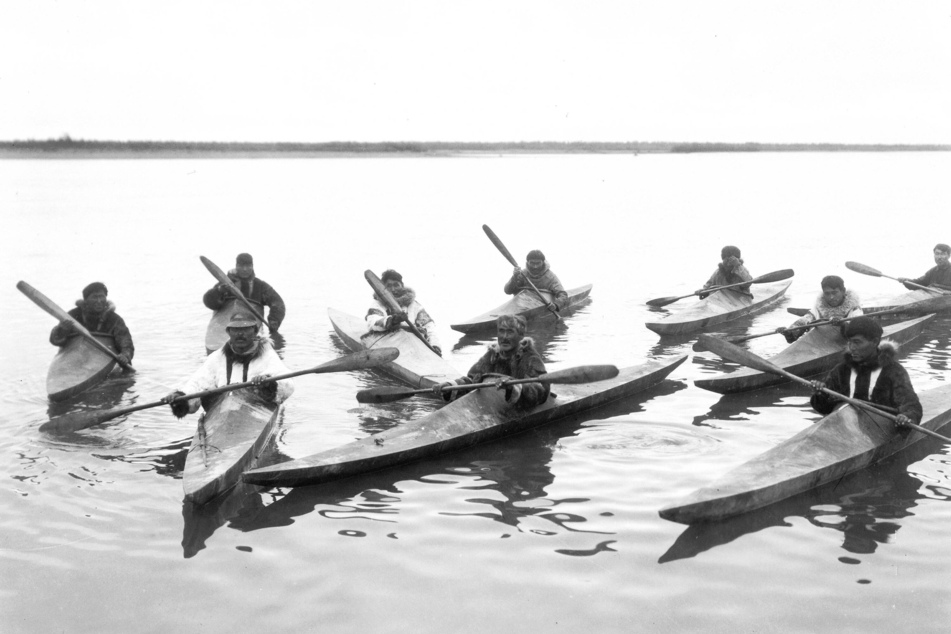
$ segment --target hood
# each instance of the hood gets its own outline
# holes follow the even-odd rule
[[[515,352],[515,357],[518,358],[529,352],[536,352],[535,348],[534,341],[531,337],[525,336],[520,341]],[[497,341],[487,345],[487,350],[496,357],[501,355],[501,351]]]
[[[530,270],[526,266],[523,270],[523,274],[526,274],[529,278],[534,279],[538,279],[542,277],[550,270],[550,266],[549,262],[545,259],[541,272],[537,274],[532,274]]]
[[[884,366],[886,363],[894,361],[897,357],[898,351],[898,346],[893,342],[889,340],[883,339],[878,346],[878,353],[875,364],[879,367]],[[852,366],[858,365],[853,361],[850,353],[847,350],[844,354],[844,360]]]
[[[237,360],[240,362],[248,362],[263,355],[265,350],[274,347],[269,337],[265,335],[259,334],[255,337],[256,346],[250,354],[246,355],[237,355],[231,348],[229,340],[222,348],[225,356],[233,361]]]
[[[401,289],[399,289],[395,292],[391,292],[400,307],[407,308],[415,301],[415,291],[410,287],[405,286]],[[374,293],[373,299],[384,305],[387,305],[383,300]]]
[[[103,317],[110,313],[115,312],[116,306],[111,300],[107,300],[107,304],[106,308],[103,312]],[[85,299],[79,299],[74,303],[80,310],[84,312],[85,303]]]

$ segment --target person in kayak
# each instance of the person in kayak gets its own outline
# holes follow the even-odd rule
[[[441,356],[441,346],[436,329],[436,325],[428,313],[416,299],[416,292],[410,287],[404,286],[402,275],[392,268],[383,272],[381,280],[403,310],[405,314],[392,314],[390,310],[376,294],[373,295],[373,302],[366,315],[365,319],[370,332],[390,332],[400,328],[403,321],[408,321],[414,324],[424,336],[431,347]]]
[[[508,403],[527,408],[544,403],[549,396],[550,388],[547,383],[528,383],[503,386],[504,379],[515,379],[532,378],[546,373],[545,365],[531,338],[525,336],[527,322],[524,317],[517,315],[502,315],[497,318],[497,342],[490,345],[487,351],[471,368],[466,377],[459,378],[454,382],[445,382],[433,387],[433,393],[447,401],[453,400],[464,394],[464,390],[443,391],[443,387],[485,382],[492,379],[497,379],[498,389],[505,389],[505,399]]]
[[[526,268],[514,267],[512,276],[504,286],[504,292],[509,295],[515,295],[523,291],[532,291],[532,284],[540,291],[550,293],[552,297],[552,302],[558,311],[568,307],[568,295],[558,277],[552,272],[543,252],[539,250],[532,250],[526,255]]]
[[[716,270],[702,288],[697,290],[700,300],[712,294],[707,290],[716,287],[747,282],[753,279],[741,258],[741,251],[737,246],[728,245],[721,248],[721,260]],[[751,297],[750,284],[740,285],[728,290]]]
[[[940,290],[951,291],[951,263],[948,258],[951,258],[951,246],[943,243],[938,243],[933,250],[934,259],[936,266],[930,269],[922,276],[916,279],[900,277],[896,279],[905,285],[909,290],[918,290],[918,286],[914,286],[914,284],[935,288]]]
[[[238,311],[232,315],[227,327],[229,340],[225,345],[208,355],[200,367],[176,389],[161,399],[171,405],[172,413],[179,418],[197,411],[200,405],[207,411],[213,402],[202,403],[198,397],[187,401],[171,401],[180,396],[237,383],[252,381],[255,385],[250,388],[263,402],[280,404],[293,394],[294,384],[288,379],[278,381],[268,380],[273,376],[289,372],[268,338],[260,334],[260,324],[251,313]]]
[[[107,299],[108,289],[102,282],[92,282],[82,290],[82,299],[76,301],[76,307],[67,312],[71,317],[93,334],[112,336],[120,358],[125,365],[130,363],[134,355],[134,347],[131,334],[123,319],[115,311],[115,304]],[[69,338],[79,335],[70,320],[62,320],[50,333],[50,343],[58,347],[65,346]]]
[[[266,316],[268,328],[272,333],[276,333],[285,319],[286,309],[283,299],[273,287],[255,275],[252,256],[247,253],[240,253],[236,259],[236,268],[229,271],[228,276],[249,302],[260,307],[259,311],[263,316],[263,307],[267,307],[269,312]],[[212,310],[219,310],[227,301],[236,299],[226,284],[220,283],[210,289],[204,294],[203,301],[206,307]]]
[[[893,342],[881,340],[883,330],[878,321],[867,316],[860,316],[845,324],[847,347],[843,361],[831,370],[824,381],[811,381],[814,391],[810,401],[813,408],[824,416],[830,413],[842,402],[820,391],[825,388],[850,397],[893,408],[898,411],[896,425],[903,427],[910,423],[919,423],[922,417],[922,407],[907,372],[896,359],[897,349]]]
[[[787,328],[778,328],[776,332],[784,335],[788,343],[792,343],[811,329],[805,328],[797,330],[790,330],[801,327],[818,320],[829,320],[833,325],[837,325],[843,319],[864,315],[859,296],[854,291],[845,289],[844,279],[835,275],[828,275],[821,280],[821,292],[818,296],[814,306],[804,315],[795,321]],[[845,324],[840,324],[841,331],[844,337]]]

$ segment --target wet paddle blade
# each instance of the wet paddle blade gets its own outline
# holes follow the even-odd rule
[[[340,372],[373,368],[395,360],[400,354],[398,348],[389,347],[385,348],[377,348],[356,352],[322,364],[308,371],[317,374],[323,373]]]
[[[769,283],[786,280],[792,278],[794,275],[794,269],[784,269],[765,274],[756,278],[752,279],[750,283]]]
[[[516,260],[494,232],[485,223],[482,227],[484,232],[493,244],[508,261],[513,266],[520,266]]]
[[[122,414],[115,414],[111,411],[89,411],[87,412],[73,412],[62,415],[52,419],[38,427],[41,432],[51,433],[74,432],[98,425]]]
[[[690,295],[686,296],[670,297],[663,297],[650,300],[647,302],[647,305],[655,307],[661,307],[675,302],[686,297],[689,297]]]
[[[809,383],[808,381],[792,374],[764,359],[725,340],[705,334],[701,334],[698,339],[702,340],[704,347],[723,358],[760,371],[783,376],[799,382]]]
[[[356,395],[356,400],[361,403],[373,404],[394,402],[400,400],[411,397],[419,393],[417,390],[395,387],[379,387],[358,391]]]
[[[606,380],[616,377],[619,373],[618,367],[612,365],[587,365],[550,372],[540,376],[538,380],[548,383],[565,384],[579,384],[588,383]]]
[[[882,272],[869,266],[856,262],[849,261],[844,264],[848,269],[861,274],[870,276],[879,277],[883,276]]]

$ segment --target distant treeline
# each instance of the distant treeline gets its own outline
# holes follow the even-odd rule
[[[148,154],[211,156],[237,155],[250,156],[333,154],[384,154],[389,153],[431,155],[462,153],[687,153],[713,152],[786,152],[795,151],[814,152],[845,151],[949,151],[951,146],[935,145],[803,143],[637,142],[504,142],[345,142],[295,143],[140,141],[111,141],[77,140],[65,137],[53,140],[0,141],[0,157],[62,155],[102,156]]]

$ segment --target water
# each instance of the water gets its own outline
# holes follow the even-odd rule
[[[4,210],[2,307],[7,328],[0,433],[0,563],[5,581],[0,597],[3,632],[166,631],[186,618],[202,632],[327,630],[337,632],[558,631],[944,631],[948,618],[948,528],[951,517],[948,447],[927,439],[906,454],[828,488],[713,527],[695,529],[661,520],[656,511],[816,421],[803,390],[794,384],[732,398],[697,389],[692,381],[727,367],[712,354],[691,351],[692,340],[661,340],[642,324],[657,315],[643,303],[649,298],[690,293],[708,279],[723,244],[738,244],[753,275],[790,267],[798,273],[782,307],[730,327],[731,334],[759,332],[792,322],[784,307],[811,305],[822,275],[839,274],[870,303],[902,292],[897,282],[850,273],[843,262],[860,261],[893,276],[917,276],[930,266],[933,243],[951,241],[942,219],[951,204],[948,154],[867,154],[496,156],[287,160],[57,160],[0,162],[0,204]],[[687,353],[692,356],[663,386],[616,408],[440,458],[318,487],[278,490],[243,489],[198,512],[183,504],[180,477],[196,418],[177,419],[158,407],[78,433],[50,437],[37,428],[60,410],[47,403],[44,376],[55,350],[45,341],[54,322],[15,290],[23,278],[67,309],[89,281],[103,280],[135,336],[137,375],[115,379],[71,406],[114,407],[156,400],[201,362],[207,319],[200,295],[215,282],[197,260],[202,254],[227,269],[242,250],[254,254],[257,274],[280,290],[288,305],[283,355],[290,369],[309,367],[343,354],[326,316],[328,306],[362,315],[371,296],[362,271],[397,268],[437,321],[448,360],[463,372],[481,355],[488,338],[463,337],[448,326],[498,304],[511,267],[482,234],[487,223],[520,260],[532,248],[541,248],[567,287],[594,283],[592,299],[558,328],[533,328],[551,370],[591,362],[626,366]],[[435,402],[423,399],[366,407],[354,400],[356,390],[388,382],[369,372],[300,377],[270,452],[272,460],[300,457],[432,412]],[[935,322],[902,359],[919,391],[945,383],[951,359],[948,318]],[[751,340],[752,351],[767,357],[786,345],[780,336]]]

